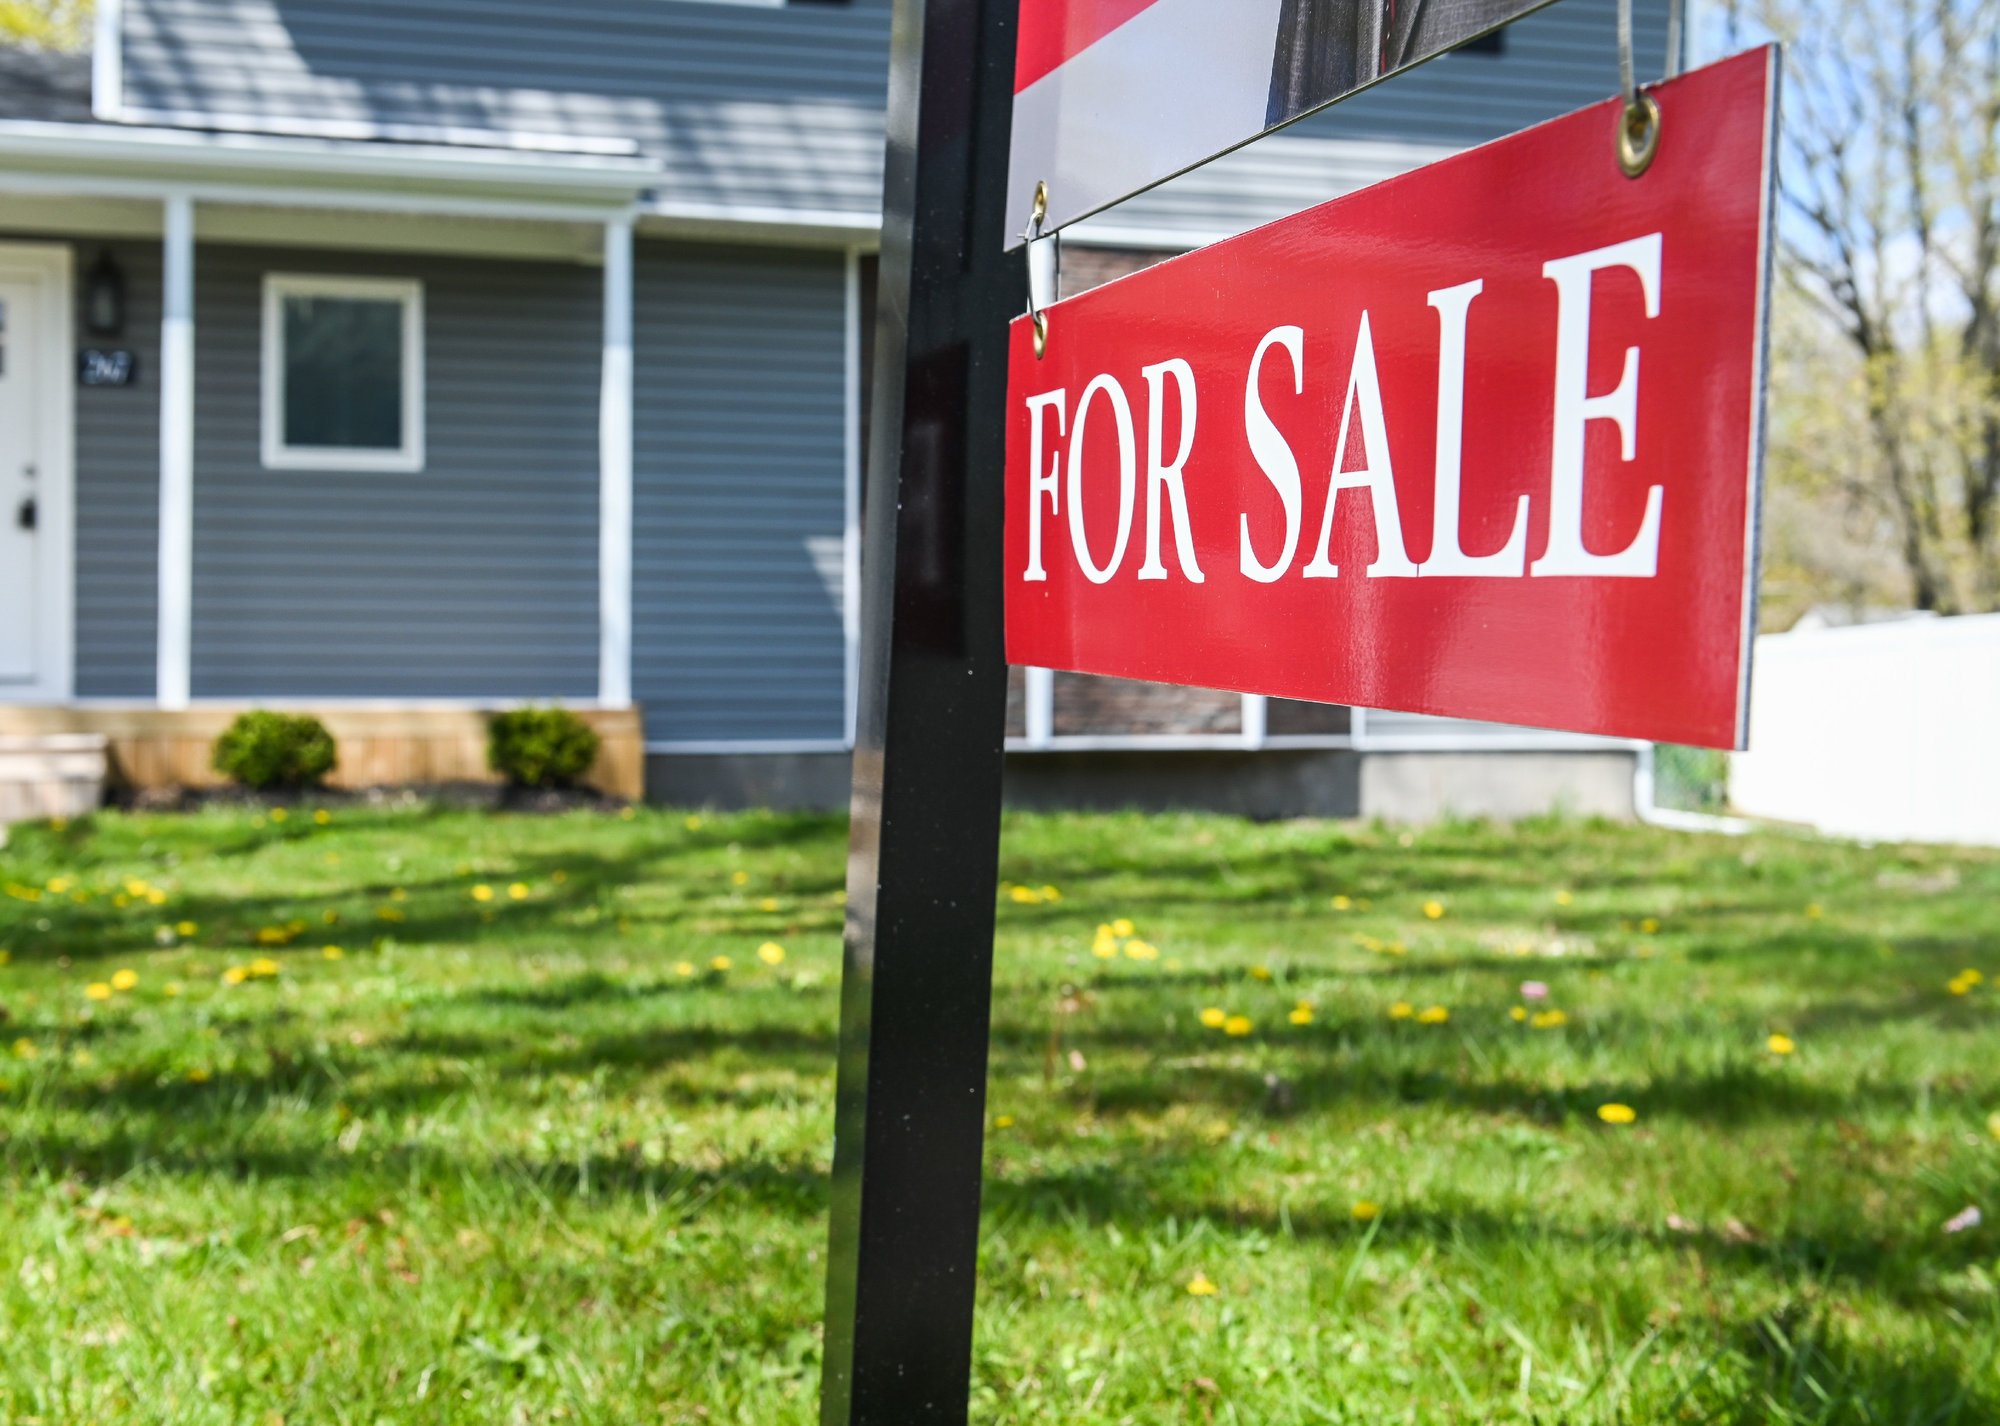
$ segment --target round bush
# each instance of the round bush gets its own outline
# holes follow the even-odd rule
[[[595,760],[600,746],[599,736],[579,715],[567,709],[526,707],[494,715],[489,726],[488,765],[515,785],[530,788],[568,787],[584,777]]]
[[[337,764],[336,742],[323,724],[311,715],[294,715],[254,709],[238,716],[214,743],[210,765],[236,783],[253,789],[304,788],[317,785]]]

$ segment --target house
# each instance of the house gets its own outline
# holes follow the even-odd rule
[[[890,0],[319,0],[101,0],[91,56],[0,55],[0,736],[105,735],[131,781],[200,778],[207,739],[231,710],[252,704],[309,706],[336,727],[348,781],[476,776],[480,710],[529,699],[585,708],[607,733],[609,781],[663,798],[841,803],[854,714],[861,390],[878,213]],[[1198,798],[1255,811],[1630,809],[1633,745],[1017,670],[1009,718],[1016,793],[1025,801]],[[1072,290],[1599,98],[1616,87],[1615,0],[1569,0],[1088,222],[1073,233],[1065,264]],[[1641,66],[1659,71],[1666,8],[1641,4]]]

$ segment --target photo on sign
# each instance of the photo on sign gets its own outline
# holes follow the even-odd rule
[[[1425,59],[1467,43],[1538,7],[1546,0],[1021,0],[1010,174],[1009,241],[1026,233],[1037,183],[1049,185],[1048,231],[1107,206]]]

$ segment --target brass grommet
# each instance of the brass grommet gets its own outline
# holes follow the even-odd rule
[[[1660,107],[1650,95],[1641,95],[1623,109],[1618,119],[1616,135],[1616,154],[1620,169],[1629,178],[1638,178],[1649,168],[1658,152],[1662,122]]]
[[[1046,312],[1036,311],[1030,314],[1034,333],[1033,342],[1035,357],[1039,360],[1044,357],[1048,338],[1049,324]]]

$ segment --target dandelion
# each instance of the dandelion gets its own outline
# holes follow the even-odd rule
[[[1351,910],[1353,903],[1351,898],[1344,894],[1336,894],[1331,899],[1331,905],[1334,910],[1343,912]]]
[[[620,810],[619,817],[623,820],[630,821],[635,819],[637,814],[636,809],[629,805]]]
[[[1642,933],[1649,935],[1655,934],[1659,931],[1661,923],[1658,918],[1649,916],[1640,920],[1639,927]]]
[[[1226,1034],[1232,1037],[1247,1037],[1253,1030],[1253,1022],[1246,1016],[1239,1014],[1227,1016],[1224,1022],[1223,1029]]]
[[[1636,1111],[1630,1106],[1620,1103],[1613,1102],[1600,1105],[1597,1111],[1598,1118],[1606,1124],[1623,1126],[1635,1123],[1637,1116]]]
[[[1566,889],[1559,889],[1554,892],[1553,898],[1556,905],[1564,907],[1572,905],[1574,900],[1573,893]]]
[[[145,900],[150,905],[156,907],[166,904],[169,898],[165,891],[155,888],[146,893]]]
[[[60,896],[67,893],[75,883],[70,877],[58,876],[49,880],[46,884],[46,890],[51,894]]]
[[[1536,1013],[1531,1020],[1531,1028],[1538,1030],[1560,1028],[1568,1023],[1567,1013],[1560,1009],[1549,1009]]]
[[[472,887],[469,894],[473,900],[480,903],[487,903],[492,901],[494,897],[494,890],[490,885],[482,883]]]
[[[226,985],[235,986],[242,984],[249,978],[249,971],[241,966],[230,966],[222,972],[221,978]]]
[[[1408,1001],[1397,1001],[1390,1006],[1387,1013],[1391,1019],[1399,1020],[1408,1019],[1415,1015],[1414,1007]]]
[[[1119,952],[1117,942],[1106,938],[1100,938],[1093,941],[1092,953],[1095,958],[1102,960],[1111,960],[1117,958]]]
[[[183,938],[191,937],[197,934],[199,930],[198,923],[191,920],[183,920],[175,923],[174,930],[177,935]]]
[[[207,1067],[195,1067],[188,1071],[186,1077],[187,1081],[194,1084],[206,1084],[212,1077],[212,1073]]]
[[[1310,1025],[1314,1018],[1314,1012],[1310,1006],[1302,1002],[1290,1011],[1287,1018],[1293,1026],[1303,1026]]]
[[[1135,924],[1128,918],[1121,917],[1114,920],[1111,924],[1111,930],[1114,935],[1124,938],[1133,936],[1136,932]]]
[[[1157,960],[1160,956],[1157,948],[1142,940],[1135,939],[1128,942],[1125,948],[1125,955],[1134,961],[1148,962]]]
[[[2000,1111],[1995,1111],[1987,1116],[1986,1126],[1990,1135],[1996,1139],[2000,1139]]]
[[[1815,902],[1807,905],[1804,910],[1804,914],[1807,919],[1816,921],[1823,918],[1823,909],[1819,903]]]
[[[692,977],[696,972],[696,966],[691,962],[684,960],[675,963],[674,970],[677,975],[683,978]]]
[[[717,955],[711,959],[709,965],[711,970],[718,973],[728,972],[732,967],[733,963],[730,957],[723,955]]]
[[[139,982],[138,972],[129,968],[122,968],[114,973],[111,982],[113,989],[120,991],[129,991],[135,988]]]
[[[1001,1114],[996,1116],[993,1122],[996,1129],[1008,1129],[1013,1127],[1015,1123],[1015,1117],[1009,1114]]]
[[[1040,889],[1040,895],[1044,901],[1052,903],[1059,901],[1063,898],[1059,888],[1053,885],[1044,884]]]
[[[1216,1295],[1219,1291],[1217,1285],[1202,1272],[1198,1271],[1186,1284],[1186,1291],[1191,1296],[1201,1297]]]
[[[1270,982],[1273,978],[1273,973],[1268,966],[1260,964],[1251,967],[1249,973],[1252,978],[1261,982]]]
[[[1510,1008],[1509,1014],[1511,1019],[1517,1023],[1526,1022],[1529,1013],[1525,1007],[1517,1005]]]
[[[169,981],[163,987],[163,994],[170,998],[178,998],[183,992],[184,986],[179,981]]]
[[[730,878],[732,885],[740,887],[748,884],[749,878],[747,871],[739,869],[732,872]]]
[[[524,883],[516,882],[509,885],[508,892],[510,899],[517,901],[526,900],[531,895],[529,886]]]
[[[18,1038],[12,1043],[11,1052],[14,1058],[21,1060],[32,1060],[37,1058],[39,1053],[37,1046],[30,1040],[26,1038]]]
[[[1416,1019],[1419,1024],[1428,1025],[1436,1025],[1448,1022],[1449,1018],[1449,1009],[1440,1005],[1432,1005],[1417,1014]]]
[[[1519,989],[1523,1000],[1534,1002],[1546,1000],[1550,992],[1548,985],[1541,981],[1530,980],[1522,983]]]
[[[1008,895],[1015,904],[1038,904],[1042,899],[1041,895],[1033,888],[1025,886],[1016,885],[1009,888]]]
[[[406,918],[405,913],[397,908],[389,906],[377,908],[376,917],[384,922],[395,923],[403,922]]]
[[[342,947],[336,944],[329,944],[322,947],[322,955],[325,960],[334,961],[342,959],[344,955]]]
[[[1220,1029],[1226,1024],[1228,1017],[1227,1012],[1219,1007],[1210,1006],[1202,1009],[1199,1014],[1200,1023],[1207,1028]],[[1995,1119],[2000,1121],[2000,1113],[1996,1113]]]
[[[757,955],[764,964],[775,967],[784,961],[786,954],[785,949],[777,943],[768,941],[758,947]]]
[[[103,982],[92,982],[86,987],[85,994],[88,999],[99,1002],[109,1000],[113,994],[112,986]]]
[[[1351,1217],[1357,1222],[1367,1222],[1376,1219],[1380,1213],[1380,1208],[1377,1203],[1367,1200],[1357,1200],[1352,1205],[1350,1211]]]
[[[1435,920],[1443,918],[1447,912],[1443,902],[1435,899],[1425,901],[1422,908],[1424,916],[1428,919]]]
[[[0,968],[11,963],[11,952],[4,949],[0,949]]]
[[[691,832],[700,830],[704,824],[704,818],[697,814],[689,814],[684,819],[684,828]]]
[[[280,972],[281,968],[278,962],[268,957],[259,957],[251,962],[248,967],[249,975],[258,978],[269,978],[277,976]]]

